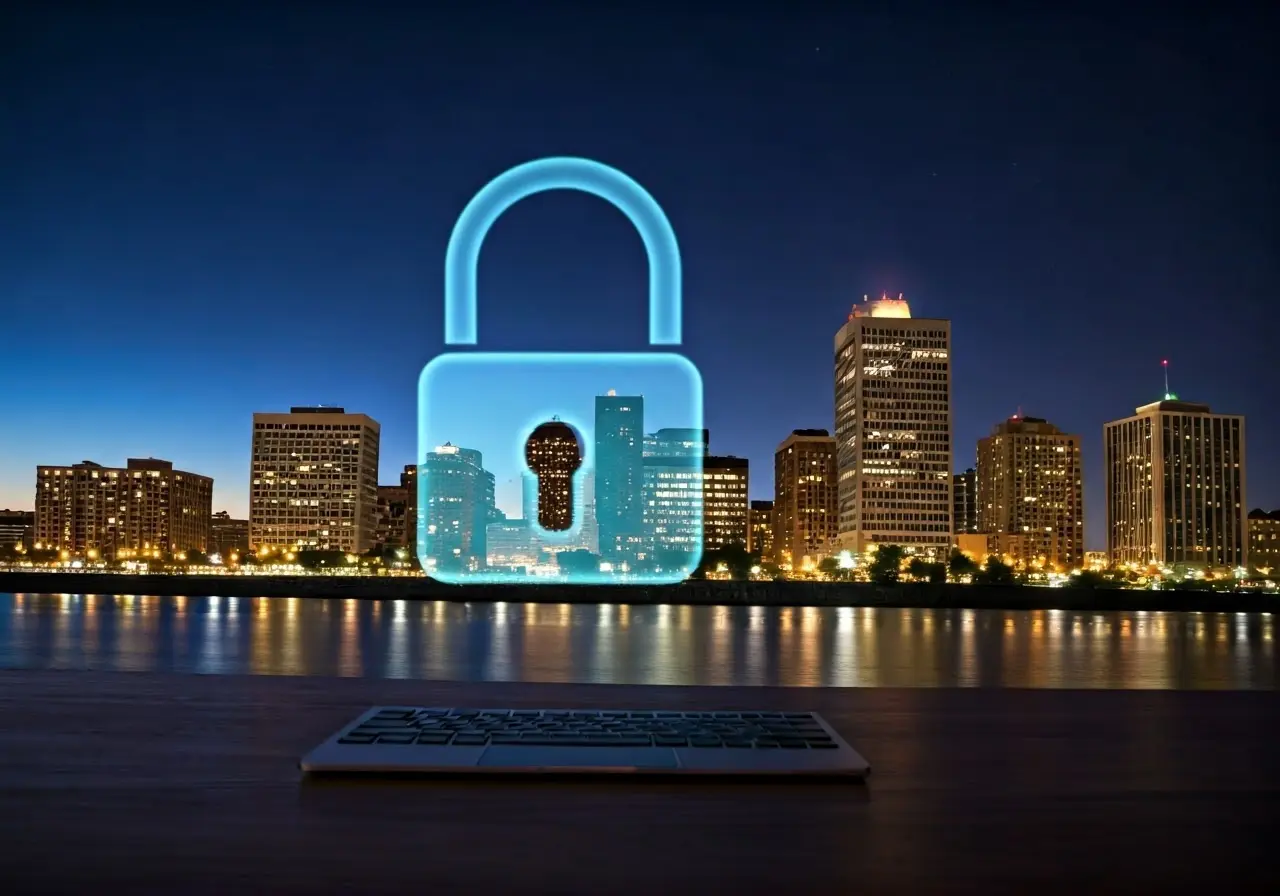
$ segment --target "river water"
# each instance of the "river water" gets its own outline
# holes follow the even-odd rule
[[[79,669],[232,674],[354,676],[453,680],[728,685],[1206,689],[1275,689],[1279,680],[1275,614],[1027,611],[511,604],[261,598],[195,598],[147,596],[0,594],[0,668]]]

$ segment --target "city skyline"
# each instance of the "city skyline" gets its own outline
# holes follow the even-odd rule
[[[630,20],[631,43],[584,41],[583,23],[548,12],[512,12],[509,31],[469,39],[486,17],[474,10],[447,22],[422,13],[352,36],[340,22],[317,17],[306,37],[260,53],[254,34],[287,30],[281,10],[176,17],[141,36],[119,19],[35,8],[23,14],[14,46],[0,66],[25,99],[10,111],[15,140],[0,147],[0,189],[14,225],[0,252],[4,335],[0,507],[31,508],[36,466],[154,456],[215,479],[215,509],[247,513],[250,415],[300,405],[340,405],[381,422],[383,482],[415,455],[414,388],[422,366],[442,349],[444,248],[459,211],[486,181],[516,163],[563,152],[595,158],[633,174],[668,212],[685,260],[685,345],[704,377],[706,418],[717,448],[769,471],[776,446],[793,428],[833,428],[830,336],[863,294],[905,293],[916,316],[953,321],[953,467],[972,467],[975,442],[1019,408],[1082,437],[1087,547],[1104,547],[1103,426],[1164,394],[1160,360],[1169,358],[1173,392],[1249,420],[1247,504],[1280,507],[1280,471],[1264,461],[1280,434],[1267,313],[1276,278],[1268,226],[1271,146],[1252,100],[1251,54],[1212,54],[1189,17],[1094,29],[1084,20],[1058,21],[1049,47],[1030,18],[968,12],[891,25],[844,11],[731,25],[695,10],[679,30]],[[479,262],[481,350],[639,350],[645,348],[645,272],[638,238],[620,214],[592,197],[553,193],[522,202],[496,225]],[[957,25],[987,31],[987,51],[945,37]],[[753,475],[750,498],[772,498],[768,475]]]
[[[524,516],[528,508],[529,500],[526,483],[517,474],[507,476],[495,489],[496,496],[495,507],[510,519],[517,519]],[[81,461],[61,463],[40,463],[36,470],[36,477],[29,491],[32,496],[25,505],[19,501],[12,501],[7,506],[4,499],[5,489],[0,481],[0,507],[13,510],[34,510],[39,482],[38,467],[71,466],[75,463],[97,463],[86,458]],[[773,501],[777,496],[776,486],[771,476],[751,476],[748,497],[749,501]],[[233,519],[250,519],[251,511],[246,488],[246,498],[243,510],[221,499],[220,494],[226,492],[225,488],[219,489],[217,477],[207,477],[214,479],[213,507],[215,511],[227,512]],[[406,465],[398,462],[387,463],[379,456],[377,468],[378,486],[400,486],[399,475]],[[1091,515],[1087,513],[1087,498],[1084,531],[1085,550],[1093,551],[1106,550],[1107,544],[1104,524],[1098,526],[1099,534],[1091,530],[1089,520],[1098,514]],[[288,417],[288,413],[267,411],[256,411],[251,414],[254,430],[253,438],[255,443],[258,435],[259,419],[284,419]],[[1264,508],[1280,504],[1280,500],[1275,501],[1259,500],[1250,491],[1246,491],[1244,514],[1254,508]],[[964,450],[953,443],[952,448],[954,475],[962,474],[966,469],[961,460],[966,454]],[[644,437],[647,441],[656,434],[668,431],[678,433],[687,432],[679,428],[650,426],[646,424],[644,428]],[[995,426],[999,427],[1020,419],[1035,420],[1022,412],[1020,407],[1016,412],[1001,420],[995,422]],[[309,410],[325,414],[340,414],[347,409],[324,405],[311,408]],[[156,455],[148,454],[133,459],[157,460],[181,467],[181,462],[175,462],[170,458],[157,459]],[[350,415],[370,420],[376,429],[381,425],[369,415],[356,411],[351,411]],[[729,451],[717,451],[724,457],[741,457],[753,466],[751,459]],[[984,436],[975,441],[973,454],[977,456],[983,442],[990,436]],[[1104,430],[1116,422],[1131,415],[1123,415],[1104,422]],[[773,470],[773,451],[767,462],[768,467],[760,466],[756,468]],[[952,322],[926,319],[925,324],[948,324]],[[1168,362],[1165,358],[1160,365],[1167,379]],[[868,318],[868,321],[891,321],[895,318]],[[953,519],[952,524],[952,535],[960,533]],[[396,481],[382,481],[391,477],[391,471],[395,471]],[[1104,486],[1106,471],[1104,466],[1100,484]],[[1084,491],[1089,492],[1089,482],[1086,474]],[[1082,465],[1087,469],[1088,451],[1083,453],[1086,462]],[[446,439],[441,445],[454,445],[453,441]],[[251,445],[247,457],[253,457],[254,450]],[[608,397],[605,395],[591,396],[595,400]],[[293,408],[295,413],[308,408]],[[491,475],[496,475],[492,469],[485,466]],[[465,444],[459,443],[462,448],[472,450]],[[808,427],[795,427],[795,430],[804,430]],[[193,471],[198,475],[207,476],[199,471]],[[918,317],[905,319],[919,321]],[[1105,521],[1105,504],[1102,513]],[[709,434],[711,429],[706,429],[704,433]],[[111,467],[112,463],[107,463],[106,467]],[[246,476],[246,480],[250,480],[252,476]]]

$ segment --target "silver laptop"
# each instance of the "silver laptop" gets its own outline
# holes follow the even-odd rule
[[[837,775],[866,778],[870,765],[816,713],[753,711],[681,711],[602,709],[478,709],[381,706],[370,709],[302,758],[299,766],[307,773],[654,773],[724,775]]]

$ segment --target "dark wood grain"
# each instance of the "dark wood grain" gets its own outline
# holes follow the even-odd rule
[[[1275,856],[1280,810],[1280,701],[1274,693],[1232,692],[617,687],[11,671],[0,675],[0,892],[328,893],[339,892],[550,894],[1053,892],[1280,892]],[[870,785],[656,783],[633,781],[302,782],[295,764],[299,756],[372,703],[817,709],[873,763]]]

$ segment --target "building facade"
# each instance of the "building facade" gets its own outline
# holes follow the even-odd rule
[[[773,562],[774,558],[773,526],[774,502],[766,500],[750,501],[748,551],[760,557],[763,562]]]
[[[212,515],[210,526],[210,554],[217,554],[228,562],[232,556],[242,555],[250,551],[249,521],[245,519],[235,519],[226,511],[220,511]]]
[[[750,520],[748,492],[749,480],[749,459],[731,456],[707,456],[703,464],[703,551],[711,551],[735,548],[747,549],[749,542]]]
[[[813,564],[834,552],[839,530],[837,443],[827,430],[803,429],[794,431],[777,448],[775,454],[775,490],[773,532],[775,560],[782,566],[798,569],[807,561]]]
[[[1067,572],[1082,567],[1084,552],[1083,479],[1080,436],[1065,433],[1044,419],[1017,415],[996,425],[989,436],[979,440],[977,464],[977,531],[990,535],[1017,537],[1018,551],[1002,550],[1018,562]]]
[[[1280,575],[1280,509],[1266,512],[1256,508],[1248,514],[1248,563],[1251,568],[1261,571],[1265,570],[1267,575]]]
[[[492,473],[484,469],[481,452],[446,444],[427,454],[419,473],[419,510],[425,523],[423,540],[419,545],[419,558],[424,571],[447,570],[451,572],[472,571],[485,567],[488,561],[487,531],[490,523],[498,521],[495,500],[495,479]]]
[[[640,396],[619,396],[611,390],[607,395],[595,397],[595,469],[594,494],[599,553],[610,561],[634,559],[645,551],[644,494],[645,466],[643,454],[644,432],[644,399]]]
[[[209,550],[213,480],[206,476],[175,470],[168,460],[129,458],[123,468],[106,467],[88,460],[71,466],[39,466],[37,472],[34,541],[44,547],[84,556],[94,554],[106,560],[143,552],[166,554]]]
[[[34,511],[17,511],[6,509],[0,511],[0,550],[18,548],[29,551],[34,545],[35,515]]]
[[[839,485],[839,548],[858,554],[880,544],[897,544],[928,556],[944,557],[952,544],[952,451],[950,349],[950,321],[913,318],[905,300],[884,298],[856,306],[835,337],[835,413]]]
[[[372,544],[376,547],[389,548],[407,547],[416,536],[410,525],[411,486],[405,483],[402,473],[402,483],[398,485],[379,485],[377,489],[377,498],[374,539]]]
[[[36,511],[11,511],[4,509],[0,514],[0,550],[15,549],[31,550],[36,545]]]
[[[380,425],[364,414],[347,414],[343,408],[317,407],[294,407],[288,414],[254,413],[253,420],[250,507],[250,537],[253,548],[332,550],[361,554],[373,546],[376,529]]]
[[[1133,416],[1104,424],[1108,554],[1112,563],[1213,568],[1240,567],[1248,563],[1244,416],[1213,413],[1208,405],[1181,401],[1171,394],[1163,400],[1139,407]]]
[[[978,533],[976,472],[974,468],[968,468],[964,472],[953,474],[953,526],[955,535]]]

